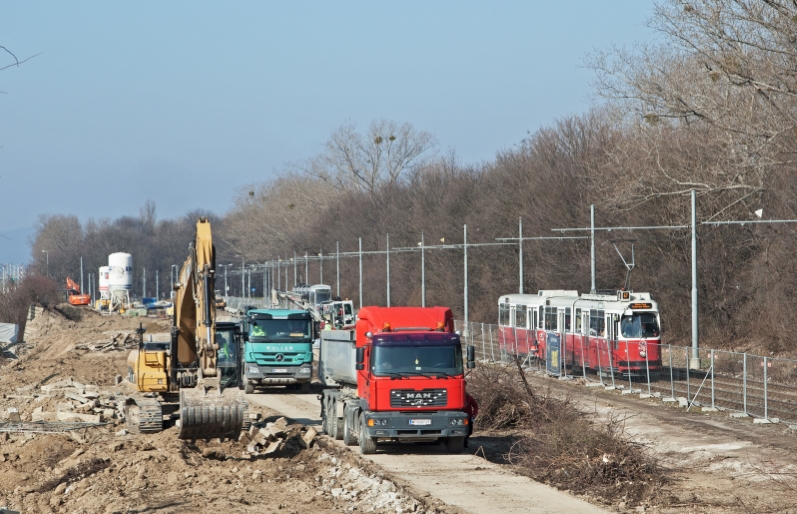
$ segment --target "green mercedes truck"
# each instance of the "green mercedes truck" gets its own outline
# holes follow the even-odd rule
[[[259,388],[281,385],[299,389],[303,392],[309,392],[312,378],[313,350],[313,343],[315,336],[314,322],[309,312],[304,310],[274,309],[253,309],[247,311],[241,322],[245,341],[243,354],[244,386],[246,393],[252,393]]]

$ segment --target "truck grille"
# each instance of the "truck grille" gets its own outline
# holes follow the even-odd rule
[[[425,389],[423,390],[391,390],[390,395],[390,405],[395,408],[408,407],[422,407],[447,406],[447,389]]]

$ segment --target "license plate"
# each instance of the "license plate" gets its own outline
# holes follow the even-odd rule
[[[272,372],[275,373],[287,373],[287,369],[285,368],[273,368]]]
[[[431,425],[431,419],[410,419],[409,422],[410,425]]]

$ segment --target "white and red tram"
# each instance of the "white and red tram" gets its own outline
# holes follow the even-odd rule
[[[556,334],[561,337],[562,345],[561,353],[564,365],[579,368],[583,366],[597,371],[636,375],[659,372],[661,368],[661,351],[660,320],[658,306],[648,293],[638,293],[631,291],[600,291],[596,294],[580,294],[573,290],[541,290],[536,294],[510,294],[499,297],[499,343],[502,353],[545,359],[547,334]]]

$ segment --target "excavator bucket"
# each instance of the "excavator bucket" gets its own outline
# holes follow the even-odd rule
[[[248,404],[239,389],[226,389],[220,395],[218,390],[212,389],[206,391],[201,387],[194,388],[184,388],[180,390],[180,439],[238,438],[248,415]]]

